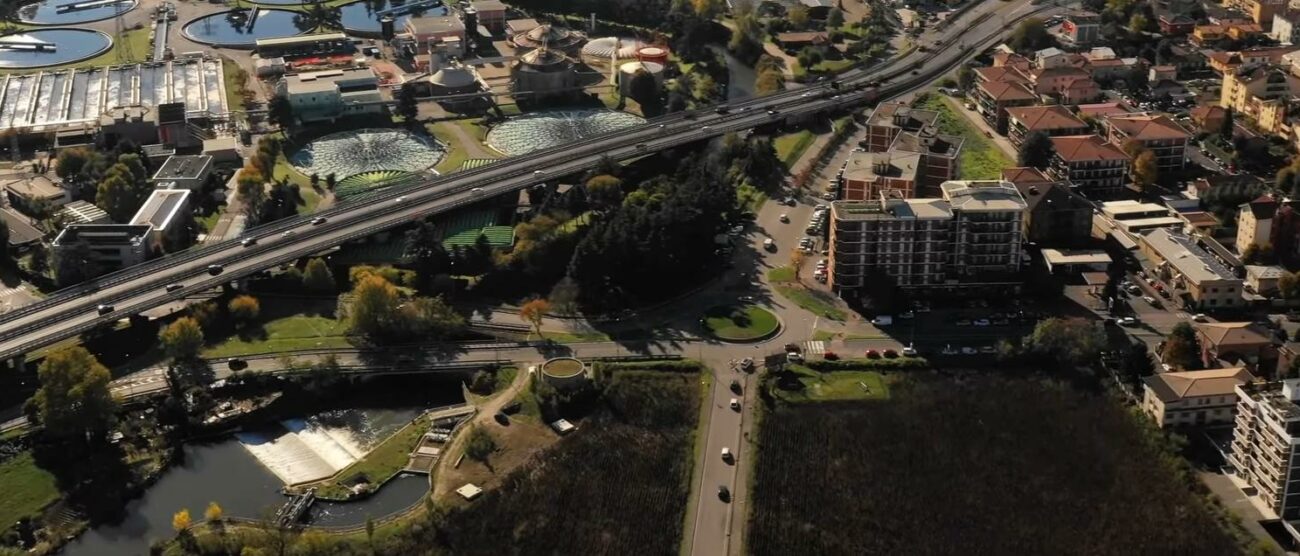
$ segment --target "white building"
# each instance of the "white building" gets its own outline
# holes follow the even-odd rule
[[[189,209],[191,191],[184,189],[155,189],[130,221],[129,225],[150,225],[150,242],[154,245],[163,245],[166,240],[181,240],[186,232],[185,219],[183,217]]]
[[[74,224],[65,227],[56,237],[51,246],[56,260],[78,245],[83,245],[88,248],[90,259],[102,273],[135,265],[145,261],[151,254],[150,232],[152,226],[146,225],[98,224]]]
[[[1269,510],[1273,515],[1264,514],[1266,518],[1280,518],[1293,536],[1300,537],[1291,522],[1300,518],[1300,467],[1300,454],[1297,450],[1300,438],[1300,380],[1292,379],[1279,382],[1242,384],[1236,387],[1238,402],[1234,433],[1228,464],[1234,471],[1234,478],[1243,488],[1244,493]]]
[[[302,122],[334,121],[341,117],[382,113],[383,107],[378,78],[370,68],[348,68],[288,75],[277,84],[277,94],[285,95],[295,117]]]

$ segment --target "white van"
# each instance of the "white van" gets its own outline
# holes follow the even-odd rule
[[[875,326],[888,326],[892,325],[893,317],[888,315],[882,315],[876,317],[872,319],[871,323]]]

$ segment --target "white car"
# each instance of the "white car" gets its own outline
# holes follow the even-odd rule
[[[405,202],[406,201],[406,197],[402,196],[395,199],[395,203],[401,204]]]
[[[790,221],[788,215],[783,213],[779,215],[779,221],[782,223],[789,223]]]
[[[740,401],[736,398],[731,398],[729,402],[730,408],[734,410],[740,410],[741,406]]]
[[[918,352],[913,346],[909,345],[902,348],[901,352],[903,356],[912,357],[917,356]]]
[[[1130,317],[1122,317],[1116,321],[1119,325],[1124,326],[1133,326],[1137,325],[1138,321],[1136,318]]]
[[[882,315],[874,318],[871,320],[872,325],[879,327],[882,326],[888,326],[892,325],[893,317],[888,315]]]
[[[723,447],[721,450],[721,458],[724,462],[728,462],[728,463],[732,462],[734,457],[732,453],[728,447]]]
[[[1208,322],[1208,317],[1204,314],[1197,313],[1191,319],[1196,322]]]

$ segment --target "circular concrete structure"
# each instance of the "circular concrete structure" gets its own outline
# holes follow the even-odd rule
[[[487,145],[507,155],[516,156],[536,150],[561,145],[595,135],[611,132],[645,123],[644,119],[636,115],[605,109],[545,111],[523,114],[493,127],[487,135]]]
[[[542,24],[525,33],[516,35],[511,39],[516,48],[524,51],[542,48],[558,50],[570,53],[576,53],[578,49],[586,40],[584,36],[577,32],[547,24]]]
[[[669,52],[666,48],[657,46],[646,46],[638,50],[636,54],[637,59],[646,62],[651,62],[663,65],[667,64],[669,57]]]
[[[617,75],[617,80],[621,93],[625,96],[631,96],[631,86],[634,81],[634,76],[643,71],[647,73],[654,79],[657,91],[662,86],[664,78],[664,65],[652,62],[634,61],[624,63],[619,66],[619,71]]]
[[[113,4],[96,5],[92,7],[73,9],[74,6],[87,3],[92,0],[44,0],[22,5],[15,12],[15,18],[22,23],[34,25],[68,25],[92,22],[113,18],[119,13],[126,13],[138,6],[137,0],[122,0]]]
[[[617,49],[617,58],[621,60],[636,57],[638,51],[644,44],[639,40],[631,38],[613,37],[603,37],[597,39],[593,39],[583,46],[581,51],[583,56],[608,62]]]
[[[288,37],[303,34],[312,30],[302,16],[294,11],[256,7],[252,9],[222,11],[192,20],[183,27],[182,32],[185,37],[195,42],[216,47],[235,48],[254,48],[257,40]]]
[[[445,157],[446,149],[434,140],[402,129],[386,128],[373,128],[334,133],[312,140],[288,157],[290,162],[303,175],[317,174],[322,179],[332,172],[339,181],[358,174],[379,171],[419,172],[432,168]]]
[[[91,30],[68,28],[42,28],[8,34],[0,36],[0,40],[17,46],[13,48],[0,50],[0,70],[30,69],[74,63],[97,56],[109,50],[114,42],[106,33]]]
[[[579,389],[588,383],[587,366],[581,361],[575,358],[562,357],[548,360],[541,367],[541,373],[543,380],[558,390]]]

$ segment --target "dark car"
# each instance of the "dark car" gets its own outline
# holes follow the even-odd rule
[[[738,394],[742,392],[742,388],[738,380],[733,379],[730,384],[730,388],[733,392]]]
[[[229,369],[233,371],[243,370],[248,367],[247,361],[237,358],[230,358],[227,363]]]
[[[729,489],[723,485],[718,486],[718,495],[719,499],[725,502],[729,502],[731,497]]]
[[[97,305],[97,313],[100,315],[106,315],[115,311],[114,307],[111,305],[103,304]]]
[[[221,274],[225,268],[221,265],[217,264],[212,264],[207,267],[207,271],[209,275],[215,276]]]

